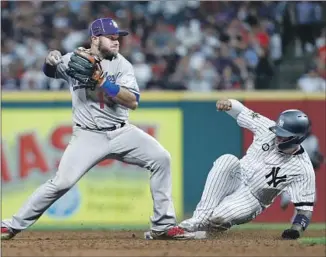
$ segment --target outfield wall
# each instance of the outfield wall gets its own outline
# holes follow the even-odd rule
[[[299,108],[308,113],[312,120],[314,133],[319,137],[322,153],[326,154],[325,135],[325,96],[318,94],[305,94],[294,92],[268,92],[260,93],[228,92],[209,94],[154,92],[142,93],[140,108],[136,111],[131,113],[130,120],[145,131],[159,140],[172,155],[173,181],[173,196],[178,217],[191,214],[200,198],[207,174],[214,160],[223,154],[228,153],[241,157],[251,140],[251,135],[237,126],[234,120],[224,113],[216,112],[215,100],[223,97],[236,98],[254,110],[275,119],[280,111],[289,108]],[[2,96],[2,150],[1,161],[3,198],[2,205],[2,216],[8,216],[14,213],[37,185],[54,175],[58,163],[71,133],[71,106],[69,92],[4,92]],[[73,190],[49,209],[38,224],[44,226],[89,226],[100,225],[114,227],[124,225],[129,226],[147,226],[152,207],[148,184],[148,174],[137,167],[122,164],[115,161],[105,161],[92,169]],[[317,175],[318,201],[313,219],[314,222],[326,222],[325,204],[325,163]],[[256,220],[262,222],[288,222],[292,215],[292,208],[284,212],[280,210],[277,202]]]

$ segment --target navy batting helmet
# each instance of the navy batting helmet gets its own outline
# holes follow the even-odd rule
[[[278,118],[276,126],[268,128],[277,135],[275,136],[285,139],[278,143],[277,147],[281,150],[284,150],[295,147],[300,144],[305,140],[309,133],[311,124],[309,119],[306,114],[299,110],[292,109],[282,112]]]

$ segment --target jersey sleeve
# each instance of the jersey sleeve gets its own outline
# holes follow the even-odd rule
[[[271,120],[268,118],[258,113],[257,113],[250,109],[244,106],[244,107],[237,117],[237,121],[238,125],[244,128],[248,129],[253,132],[255,136],[258,136],[268,131],[269,127],[273,126],[275,125],[275,121]]]
[[[119,86],[123,87],[136,94],[139,95],[139,86],[138,86],[134,72],[134,70],[130,62],[126,60],[121,64],[121,70],[118,74],[116,82]]]
[[[291,197],[291,201],[292,201],[296,209],[308,211],[313,211],[313,207],[315,202],[315,174],[313,170],[313,169],[307,171],[307,172],[297,177],[297,179],[292,182],[288,187],[288,191]]]
[[[62,57],[62,60],[63,62],[57,65],[55,76],[55,78],[58,78],[63,79],[67,81],[69,81],[70,77],[71,76],[67,75],[66,70],[68,67],[68,63],[70,60],[70,56],[71,58],[72,53],[68,53]]]

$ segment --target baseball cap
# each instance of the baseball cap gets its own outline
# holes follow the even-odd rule
[[[128,36],[129,32],[124,30],[120,30],[117,24],[113,19],[109,18],[100,18],[98,19],[97,19],[91,23],[89,31],[90,36],[110,35]]]

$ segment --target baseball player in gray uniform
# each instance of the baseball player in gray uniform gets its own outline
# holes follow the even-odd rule
[[[152,137],[127,121],[129,109],[136,110],[140,96],[132,65],[119,52],[119,37],[128,35],[128,31],[120,30],[116,22],[110,18],[99,18],[92,23],[89,30],[91,43],[90,49],[79,48],[78,51],[61,56],[59,51],[51,51],[46,58],[44,66],[44,74],[49,77],[66,80],[69,84],[72,97],[73,133],[70,141],[62,157],[56,175],[38,188],[29,198],[17,213],[7,220],[3,220],[1,226],[1,239],[9,239],[34,224],[48,208],[78,182],[86,172],[102,160],[109,158],[146,168],[150,173],[150,185],[154,206],[154,214],[151,218],[151,227],[150,231],[152,239],[184,239],[192,236],[176,225],[176,217],[172,199],[171,166],[171,158],[169,152]],[[87,59],[93,61],[88,63]],[[92,68],[97,66],[97,70]]]
[[[235,119],[239,126],[246,128],[254,133],[254,139],[245,156],[239,160],[236,156],[229,154],[223,155],[216,160],[208,175],[202,196],[191,218],[182,222],[178,225],[188,231],[225,231],[233,226],[249,222],[271,205],[276,197],[284,190],[288,191],[296,208],[297,212],[290,229],[285,230],[282,234],[283,239],[297,239],[308,226],[312,214],[315,197],[315,174],[309,156],[300,145],[307,136],[310,126],[310,122],[306,114],[298,110],[288,110],[281,113],[277,121],[277,123],[249,109],[237,100],[218,100],[216,106],[219,111],[225,111]]]

